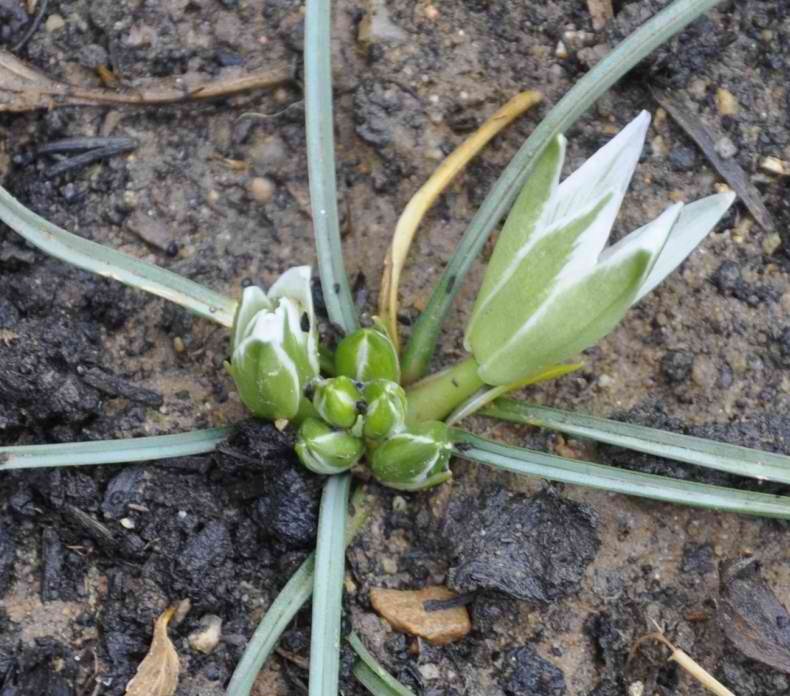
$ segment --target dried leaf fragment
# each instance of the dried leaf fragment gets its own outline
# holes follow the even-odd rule
[[[422,637],[437,645],[443,645],[463,638],[471,629],[471,623],[467,609],[463,606],[434,611],[425,611],[424,602],[432,600],[448,600],[458,596],[444,586],[436,586],[417,591],[405,591],[373,588],[370,593],[371,602],[375,610],[392,625],[395,629]]]
[[[173,696],[177,687],[180,668],[179,659],[174,646],[168,635],[168,626],[176,611],[175,607],[171,607],[160,616],[155,623],[152,642],[148,653],[138,668],[136,675],[127,686],[125,696]]]
[[[21,112],[65,106],[84,106],[109,104],[122,105],[153,106],[227,97],[258,89],[269,89],[282,85],[291,79],[291,68],[285,64],[271,69],[214,80],[207,80],[200,75],[186,74],[174,79],[161,79],[149,80],[128,91],[120,91],[79,86],[53,80],[6,51],[0,50],[0,112]]]
[[[790,673],[790,615],[769,586],[762,580],[756,570],[756,564],[748,561],[742,562],[737,561],[723,566],[721,572],[722,598],[719,605],[717,617],[721,629],[738,650],[747,656],[786,673]]]

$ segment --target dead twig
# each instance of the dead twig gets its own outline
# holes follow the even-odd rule
[[[722,158],[716,150],[716,139],[710,127],[706,125],[692,112],[673,97],[664,92],[653,88],[651,92],[656,102],[661,106],[698,146],[711,164],[743,201],[754,218],[763,229],[770,232],[774,230],[774,221],[763,203],[759,192],[735,160]]]
[[[156,106],[217,99],[260,89],[270,89],[286,83],[292,79],[292,69],[286,65],[237,77],[207,81],[198,75],[185,75],[173,80],[155,80],[138,87],[134,91],[118,92],[105,89],[81,87],[53,80],[6,51],[0,51],[0,112],[20,112],[69,106],[121,105],[138,106]]]

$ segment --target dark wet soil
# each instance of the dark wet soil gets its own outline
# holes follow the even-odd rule
[[[401,681],[424,695],[701,694],[702,690],[668,662],[665,648],[646,646],[628,663],[635,642],[659,623],[671,639],[741,696],[790,695],[790,677],[741,653],[718,620],[723,563],[747,556],[760,560],[760,576],[784,606],[790,606],[790,561],[787,524],[675,507],[521,479],[457,462],[455,483],[428,494],[402,496],[377,488],[370,524],[348,551],[346,622]],[[170,603],[189,600],[190,610],[172,632],[183,665],[179,696],[217,696],[222,690],[258,620],[312,546],[321,481],[294,465],[286,435],[249,422],[218,454],[153,464],[0,474],[0,696],[120,694],[148,647],[153,619]],[[671,200],[690,200],[713,192],[721,182],[692,143],[652,101],[648,86],[668,89],[725,138],[720,144],[758,187],[776,226],[764,231],[738,206],[694,256],[598,347],[587,352],[585,369],[530,394],[536,401],[789,453],[790,357],[790,180],[761,170],[765,156],[790,161],[790,6],[783,0],[727,2],[640,66],[569,132],[568,167],[575,166],[644,107],[655,115],[645,153],[615,231],[616,238],[658,213]],[[90,108],[0,116],[0,173],[4,185],[39,214],[77,233],[170,268],[234,296],[248,278],[268,285],[287,266],[313,261],[299,80],[278,90],[194,106],[149,110]],[[541,89],[551,105],[615,43],[667,2],[615,2],[616,18],[595,30],[585,2],[516,3],[506,0],[344,2],[335,7],[334,46],[339,189],[349,270],[362,276],[358,296],[372,311],[384,249],[402,207],[431,170],[478,124],[518,90]],[[225,332],[168,305],[48,259],[0,227],[0,444],[60,442],[165,433],[243,421],[244,413],[221,366],[228,350]],[[291,0],[258,3],[245,0],[50,0],[44,23],[18,56],[54,77],[98,86],[97,66],[106,65],[127,88],[143,78],[194,73],[214,78],[281,64],[301,69],[302,7]],[[420,231],[403,294],[404,321],[416,316],[470,216],[504,165],[548,107],[542,106],[499,136],[437,204]],[[472,634],[459,643],[439,648],[394,633],[371,611],[370,587],[418,588],[439,582],[471,593]],[[478,422],[472,425],[491,436],[681,478],[748,486],[744,481],[515,427]],[[125,136],[140,143],[134,152],[52,177],[56,157],[34,155],[38,148],[59,138]],[[276,655],[258,680],[257,694],[299,694],[307,678],[299,662]],[[444,336],[438,363],[454,361],[480,270],[477,266]],[[209,613],[223,619],[221,641],[209,656],[192,649],[187,637]],[[24,32],[22,0],[0,1],[0,42],[8,49]],[[282,641],[287,654],[305,659],[309,645],[309,613],[302,612]],[[362,20],[374,9],[382,19],[366,42],[357,40]],[[345,652],[343,693],[359,695]],[[734,97],[737,109],[723,114],[720,89]]]

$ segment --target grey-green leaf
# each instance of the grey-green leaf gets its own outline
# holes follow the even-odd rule
[[[584,461],[568,459],[531,450],[493,442],[460,430],[453,430],[454,441],[462,445],[457,452],[458,456],[519,474],[536,477],[629,495],[678,504],[767,517],[790,519],[790,498],[697,483],[631,471]]]
[[[17,201],[4,189],[0,186],[0,219],[29,242],[49,255],[88,271],[120,282],[176,303],[192,312],[228,327],[232,326],[237,305],[236,301],[168,270],[135,258],[65,231],[32,212]]]
[[[0,447],[0,474],[5,470],[123,463],[189,456],[213,451],[231,432],[231,428],[215,428],[180,434],[72,443]]]
[[[783,455],[656,429],[557,409],[531,405],[517,400],[501,399],[481,411],[482,415],[507,421],[532,425],[558,431],[576,437],[580,437],[649,454],[742,476],[790,484],[790,457]]]

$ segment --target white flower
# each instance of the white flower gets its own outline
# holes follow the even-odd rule
[[[236,315],[232,332],[232,357],[227,367],[235,381],[243,403],[258,417],[270,419],[291,419],[299,412],[305,386],[319,374],[318,341],[310,284],[311,271],[309,265],[288,269],[267,292],[256,286],[245,287]]]
[[[630,306],[651,290],[679,265],[712,229],[734,200],[734,193],[714,195],[686,206],[675,203],[657,218],[610,247],[604,248],[640,155],[650,121],[649,113],[643,112],[563,182],[559,183],[566,142],[561,135],[548,147],[515,204],[505,224],[488,267],[465,335],[465,344],[477,360],[480,378],[489,385],[503,385],[522,380],[593,345],[617,325]]]

